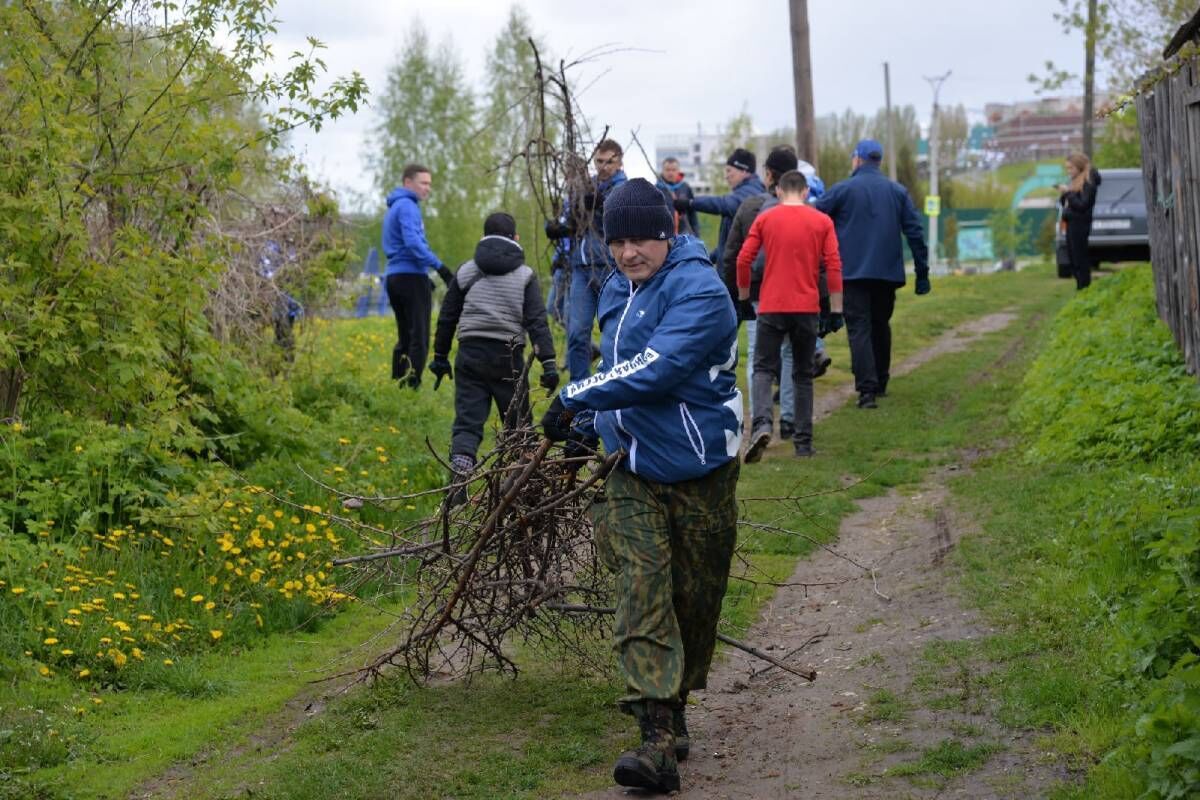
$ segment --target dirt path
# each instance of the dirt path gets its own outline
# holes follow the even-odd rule
[[[857,512],[843,521],[835,547],[839,553],[878,570],[880,597],[861,570],[823,550],[798,564],[793,581],[846,583],[817,589],[781,588],[746,638],[776,655],[795,663],[818,670],[817,682],[809,684],[733,650],[714,666],[707,692],[697,693],[689,710],[693,757],[682,766],[683,797],[740,800],[786,798],[994,798],[1043,796],[1044,786],[1065,776],[1039,762],[1031,741],[996,724],[978,687],[982,669],[959,644],[989,633],[948,591],[944,558],[971,523],[948,508],[944,480],[965,467],[955,465],[930,475],[920,490],[910,495],[891,494],[861,501]],[[985,334],[1005,329],[1016,317],[1008,312],[985,316],[945,333],[933,345],[904,361],[893,373],[900,376],[946,353],[960,351]],[[854,395],[852,386],[819,397],[815,415],[824,417]],[[583,796],[590,799],[641,795],[614,787]]]
[[[1002,311],[980,317],[962,324],[945,332],[930,345],[893,366],[891,373],[892,377],[902,376],[910,373],[919,367],[941,356],[964,350],[984,335],[1006,329],[1016,318],[1016,314],[1008,311]],[[856,395],[852,383],[824,391],[817,380],[814,404],[814,421],[829,415]]]

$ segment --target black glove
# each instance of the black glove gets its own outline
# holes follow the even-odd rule
[[[556,365],[551,361],[543,364],[543,370],[539,382],[542,388],[546,389],[549,393],[553,393],[559,385],[560,380]]]
[[[737,300],[736,308],[739,321],[754,321],[757,316],[752,301],[748,300]]]
[[[437,377],[434,386],[435,392],[439,387],[444,377],[453,380],[451,364],[446,356],[440,355],[435,355],[429,365],[430,371]]]
[[[930,293],[931,289],[931,284],[927,272],[926,274],[917,276],[915,283],[915,295],[924,295]]]
[[[673,199],[673,205],[675,210],[682,213],[687,212],[692,209],[692,199],[684,197],[677,197]]]
[[[573,434],[571,423],[574,413],[565,409],[560,396],[555,398],[543,417],[541,423],[544,432],[547,438],[555,442],[567,441]]]
[[[602,210],[604,202],[604,195],[599,193],[589,192],[582,197],[582,205],[585,210],[589,212],[598,212]]]
[[[440,265],[436,271],[439,277],[448,288],[455,276],[453,272],[444,265]]]
[[[585,435],[573,430],[564,445],[564,456],[567,458],[579,458],[592,455],[597,449],[599,445],[599,440],[595,437]]]
[[[844,327],[844,315],[840,311],[820,314],[818,336],[823,337],[831,333],[835,333]]]
[[[546,219],[544,227],[547,238],[554,240],[561,239],[570,236],[570,230],[569,226],[557,220]]]

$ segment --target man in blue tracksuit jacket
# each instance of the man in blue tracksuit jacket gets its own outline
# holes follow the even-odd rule
[[[877,408],[876,397],[886,394],[890,374],[891,340],[890,320],[894,309],[896,290],[906,283],[901,235],[907,240],[914,259],[917,295],[930,292],[928,252],[921,220],[905,187],[887,178],[881,173],[882,148],[878,141],[867,139],[859,142],[852,155],[852,176],[829,189],[813,205],[833,218],[843,265],[843,305],[859,408]]]
[[[725,195],[697,196],[690,198],[674,198],[674,208],[682,214],[694,211],[721,215],[717,246],[709,255],[714,264],[720,264],[732,220],[743,200],[766,192],[766,187],[756,173],[756,155],[748,150],[739,147],[729,156],[725,168],[725,177],[732,191]]]
[[[597,144],[594,156],[596,176],[584,195],[571,198],[563,219],[546,222],[546,235],[553,240],[571,237],[570,258],[571,267],[567,315],[567,366],[572,381],[589,376],[592,358],[592,334],[601,285],[612,270],[613,262],[603,237],[603,213],[605,200],[611,191],[626,181],[623,165],[623,150],[617,142],[607,138]]]
[[[624,451],[625,457],[607,478],[604,497],[591,510],[600,559],[616,574],[614,644],[627,689],[620,706],[638,719],[643,745],[620,756],[613,774],[618,784],[664,792],[679,789],[677,760],[687,756],[688,738],[684,713],[688,691],[705,687],[736,534],[737,509],[735,495],[742,435],[742,399],[736,386],[737,322],[733,303],[699,240],[674,233],[674,218],[663,192],[639,177],[613,190],[604,207],[604,233],[617,267],[604,284],[599,301],[602,358],[599,372],[565,387],[542,421],[548,437],[576,446],[598,433],[608,453]]]
[[[386,257],[385,286],[397,323],[398,341],[393,351],[392,378],[398,381],[407,377],[407,385],[415,389],[419,387],[429,348],[432,302],[431,272],[436,272],[448,286],[454,275],[432,251],[427,242],[419,203],[427,198],[431,190],[431,174],[428,168],[418,164],[409,164],[403,170],[401,187],[394,188],[387,198],[387,208],[382,225],[382,248]]]

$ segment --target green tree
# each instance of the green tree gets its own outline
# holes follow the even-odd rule
[[[1196,0],[1101,0],[1097,4],[1096,43],[1097,72],[1107,79],[1109,85],[1121,89],[1132,86],[1136,79],[1160,60],[1163,47],[1174,32],[1196,12]],[[1054,15],[1065,33],[1083,38],[1087,33],[1088,0],[1059,0],[1059,9]],[[1052,61],[1046,61],[1044,74],[1031,74],[1028,79],[1041,91],[1057,91],[1080,80],[1080,76],[1068,69],[1064,69]]]
[[[1141,140],[1138,125],[1136,108],[1131,105],[1108,116],[1103,132],[1098,142],[1094,161],[1098,168],[1141,168]]]
[[[229,421],[239,384],[237,355],[217,345],[205,312],[226,268],[228,254],[240,246],[222,224],[229,197],[256,193],[286,171],[273,154],[286,132],[355,110],[367,87],[357,73],[319,92],[315,85],[323,71],[318,40],[309,39],[309,51],[293,53],[284,72],[268,71],[274,20],[270,0],[184,0],[172,4],[143,0],[98,4],[31,0],[0,5],[0,264],[0,419],[52,410],[122,425],[137,422],[153,429],[157,446],[201,448],[203,433]]]
[[[722,194],[728,191],[724,174],[724,168],[727,155],[737,148],[753,149],[753,121],[749,113],[744,109],[728,121],[724,128],[714,159],[705,167],[705,178],[714,188],[714,194]]]
[[[417,22],[409,31],[395,64],[389,70],[386,87],[376,102],[378,118],[370,137],[371,149],[368,161],[381,202],[394,187],[400,186],[403,169],[408,163],[419,163],[431,169],[434,189],[422,206],[429,245],[442,260],[452,266],[469,259],[482,232],[482,223],[491,203],[496,202],[489,138],[480,134],[477,100],[465,77],[462,62],[449,40],[433,50],[424,27]]]
[[[541,149],[535,142],[555,143],[559,137],[558,126],[552,108],[543,113],[542,98],[535,79],[538,64],[531,41],[535,44],[544,64],[550,61],[544,46],[534,34],[528,13],[520,5],[514,5],[487,58],[487,104],[484,132],[491,142],[492,159],[499,188],[498,205],[515,216],[530,264],[542,262],[540,248],[543,238],[534,234],[541,231],[546,202],[539,195],[546,180],[546,166],[540,157]]]

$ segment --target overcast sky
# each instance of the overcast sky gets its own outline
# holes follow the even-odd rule
[[[598,128],[609,125],[616,139],[626,143],[633,128],[652,155],[656,135],[716,129],[745,107],[761,131],[792,124],[794,116],[787,0],[683,1],[608,0],[600,4],[566,0],[522,0],[536,30],[556,57],[574,57],[607,43],[631,49],[590,66],[577,80],[579,87],[598,77],[580,103]],[[816,114],[852,109],[869,114],[884,105],[882,62],[891,62],[893,104],[914,104],[927,122],[933,94],[922,76],[954,71],[941,93],[943,104],[962,104],[978,115],[986,102],[1004,102],[1035,97],[1027,78],[1049,59],[1081,73],[1083,43],[1063,34],[1052,16],[1057,0],[809,0]],[[380,90],[412,23],[419,18],[435,43],[451,38],[473,82],[481,83],[485,57],[511,6],[502,0],[335,0],[279,0],[280,36],[274,52],[283,55],[304,47],[303,36],[314,35],[328,46],[323,55],[333,76],[360,71],[373,93]],[[375,111],[370,106],[352,117],[291,140],[314,174],[341,192],[346,201],[373,191],[363,157]],[[630,174],[649,174],[643,158],[626,155]]]

